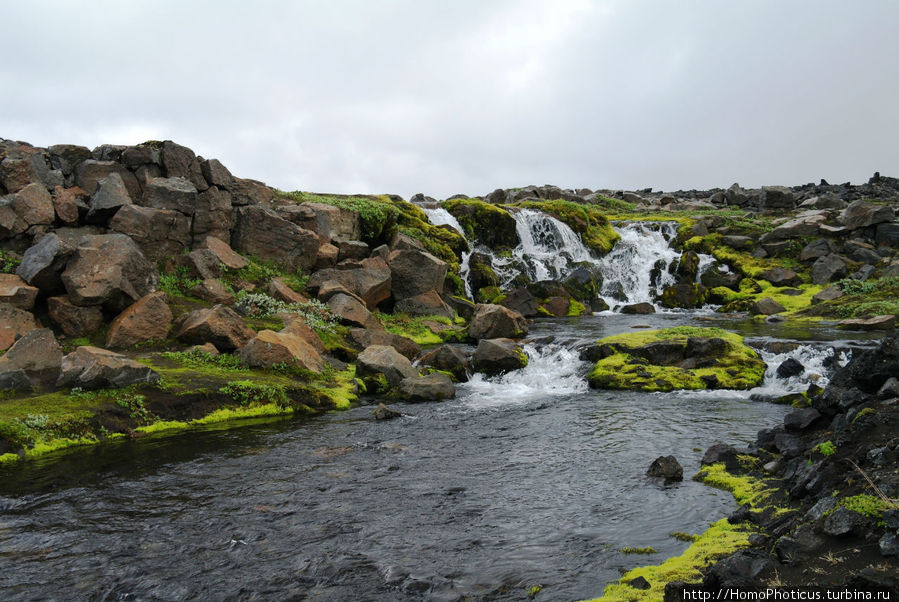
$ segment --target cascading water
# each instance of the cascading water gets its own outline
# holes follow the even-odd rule
[[[803,344],[791,350],[777,353],[759,348],[758,353],[768,366],[762,386],[751,391],[752,395],[761,398],[774,398],[793,393],[805,392],[812,383],[822,388],[826,387],[836,367],[845,366],[851,358],[851,350],[837,350],[829,346],[815,346]],[[783,378],[777,376],[777,368],[788,359],[797,360],[804,369],[797,374]]]
[[[457,219],[445,209],[439,206],[431,208],[422,207],[431,223],[436,226],[443,225],[447,225],[453,228],[464,237],[465,233]],[[462,254],[460,266],[460,277],[464,283],[466,296],[472,299],[472,293],[468,279],[468,275],[470,268],[470,259],[473,252],[470,251]]]

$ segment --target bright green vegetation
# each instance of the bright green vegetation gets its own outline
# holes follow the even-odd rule
[[[839,500],[836,507],[825,513],[825,516],[832,514],[837,508],[845,508],[869,518],[878,519],[882,517],[883,511],[897,507],[880,498],[867,493],[843,498]]]
[[[161,274],[159,280],[158,290],[165,292],[169,297],[184,296],[190,296],[189,290],[198,285],[203,281],[198,278],[189,278],[187,266],[177,266],[171,273],[165,274]]]
[[[283,406],[289,404],[284,385],[257,383],[251,380],[241,380],[239,381],[230,381],[218,390],[243,406],[247,406],[253,403],[265,405],[271,403]]]
[[[765,297],[769,297],[784,307],[787,313],[794,313],[807,308],[811,305],[813,296],[822,290],[824,286],[811,284],[803,284],[796,287],[776,287],[765,280],[757,280],[743,279],[749,286],[741,286],[741,292],[736,292],[724,287],[717,287],[711,290],[712,298],[723,305],[721,311],[747,311],[753,303]],[[789,294],[798,290],[801,294]]]
[[[723,463],[717,463],[704,466],[693,479],[708,485],[731,492],[738,504],[748,504],[753,510],[760,511],[770,506],[769,501],[776,490],[760,480],[749,476],[733,474],[727,471]]]
[[[572,230],[580,235],[584,244],[592,250],[601,255],[608,253],[620,238],[613,228],[602,210],[598,206],[577,203],[561,200],[550,201],[531,201],[516,203],[517,207],[539,210],[560,220],[568,225]]]
[[[575,299],[573,297],[570,301],[567,316],[571,317],[576,316],[581,316],[587,313],[586,306]]]
[[[625,547],[618,550],[624,554],[642,554],[647,555],[656,553],[655,549],[651,547]]]
[[[899,315],[899,278],[880,278],[875,280],[861,281],[849,279],[839,281],[835,284],[845,293],[842,297],[815,305],[803,311],[802,315],[827,317],[840,319],[855,318],[868,318],[879,315]]]
[[[450,319],[442,316],[412,316],[402,313],[388,314],[376,312],[376,316],[388,332],[409,338],[419,345],[434,345],[442,343],[461,329]]]
[[[685,552],[679,556],[670,558],[659,565],[639,567],[629,571],[616,582],[609,584],[605,589],[601,600],[612,602],[617,601],[657,601],[663,598],[665,585],[671,581],[696,582],[702,579],[701,569],[707,567],[717,560],[747,546],[750,532],[744,527],[730,524],[726,519],[721,519],[713,524],[689,546]],[[648,581],[651,586],[649,590],[637,590],[626,583],[641,576]]]
[[[872,408],[864,408],[858,412],[853,418],[850,425],[855,425],[857,421],[865,417],[869,416],[873,416],[877,412]]]
[[[676,531],[669,534],[669,536],[679,541],[690,542],[696,541],[700,537],[697,535],[684,532]]]
[[[201,350],[190,350],[192,351],[174,352],[166,352],[161,354],[162,357],[176,362],[186,367],[202,369],[214,368],[223,372],[248,371],[243,368],[242,362],[237,355],[225,354],[213,355]]]
[[[668,391],[676,389],[750,389],[763,381],[766,365],[753,350],[746,346],[741,336],[716,328],[678,327],[672,329],[644,331],[611,336],[598,341],[598,345],[611,347],[616,353],[596,362],[588,378],[591,387],[598,388],[652,391]],[[689,367],[689,359],[674,365],[656,365],[639,356],[640,348],[653,343],[664,342],[674,342],[682,345],[686,350],[688,338],[707,338],[722,339],[725,351],[695,365],[703,367]]]
[[[21,261],[21,257],[19,255],[4,249],[0,249],[0,273],[6,273],[11,274],[15,273]]]
[[[837,448],[835,444],[829,440],[818,444],[814,447],[814,451],[819,453],[826,457],[828,457],[836,453]]]
[[[720,262],[726,264],[746,277],[757,278],[765,271],[774,267],[782,267],[792,269],[797,272],[800,276],[807,275],[808,267],[792,258],[757,258],[748,252],[734,249],[722,243],[722,234],[714,233],[702,237],[698,236],[688,239],[684,244],[684,249],[711,254]]]
[[[519,243],[514,219],[507,209],[476,199],[455,199],[442,202],[442,206],[455,217],[465,232],[464,233],[469,240],[474,240],[491,248],[496,252],[514,249]]]

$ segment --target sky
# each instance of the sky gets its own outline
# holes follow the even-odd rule
[[[567,188],[672,190],[740,185],[864,182],[875,172],[899,177],[899,3],[894,0],[747,0],[740,2],[716,0],[355,0],[283,1],[93,0],[89,2],[31,0],[0,3],[0,137],[46,146],[65,142],[89,146],[171,139],[206,157],[220,159],[235,175],[256,179],[280,189],[343,193],[423,193],[441,199],[454,194],[481,195],[497,188],[552,184]]]

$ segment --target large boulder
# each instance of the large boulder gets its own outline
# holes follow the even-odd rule
[[[187,179],[180,177],[171,177],[167,178],[155,178],[149,181],[140,203],[143,206],[158,209],[176,211],[187,216],[193,216],[196,210],[198,192],[196,187]]]
[[[398,352],[393,347],[381,345],[374,345],[367,348],[358,355],[356,365],[356,374],[363,379],[383,375],[390,386],[397,386],[403,379],[417,377],[418,373],[409,360]]]
[[[22,278],[15,274],[10,274],[0,273],[0,303],[5,303],[24,310],[31,310],[34,306],[38,291],[36,287],[29,286]]]
[[[124,348],[148,341],[162,340],[167,337],[173,316],[167,302],[167,297],[164,292],[158,291],[145,296],[119,314],[112,322],[106,338],[106,346],[110,348]]]
[[[312,275],[307,283],[307,288],[322,299],[320,291],[326,283],[333,282],[339,283],[348,291],[362,299],[370,310],[375,308],[378,304],[389,298],[391,289],[391,271],[382,258],[378,257],[363,260],[360,268],[343,270],[337,269],[326,269],[317,271]]]
[[[438,348],[427,353],[420,358],[419,363],[423,365],[430,366],[442,371],[451,373],[457,382],[467,382],[472,372],[472,366],[470,360],[466,355],[458,346],[448,345],[443,345]]]
[[[144,256],[131,238],[121,234],[85,236],[78,245],[61,278],[72,303],[83,306],[102,305],[106,310],[119,312],[154,290],[158,281],[158,275],[155,268]]]
[[[213,237],[222,241],[230,241],[230,231],[233,225],[232,220],[232,200],[229,192],[216,186],[212,186],[207,190],[198,194],[191,228],[194,246],[200,246],[207,237]]]
[[[24,226],[23,231],[31,226],[48,225],[53,223],[55,215],[52,198],[47,189],[42,184],[30,184],[11,196],[11,207]]]
[[[186,179],[198,190],[206,190],[209,185],[204,177],[201,165],[195,154],[191,149],[167,140],[162,143],[161,154],[161,162],[167,177],[180,177]]]
[[[501,374],[525,367],[529,361],[521,347],[514,340],[507,338],[493,338],[491,339],[481,339],[472,357],[472,366],[475,372],[483,373],[489,376]]]
[[[857,200],[852,203],[842,211],[839,217],[839,221],[842,225],[851,230],[862,228],[886,222],[891,222],[894,218],[894,210],[888,205],[879,205],[863,200]]]
[[[666,288],[663,292],[660,302],[664,306],[670,308],[694,308],[701,307],[706,300],[708,295],[707,289],[701,283],[680,283]]]
[[[85,191],[77,187],[65,188],[59,186],[55,188],[53,196],[53,204],[57,219],[64,224],[71,226],[76,225],[82,212],[86,213],[88,206],[87,204],[88,196]]]
[[[471,338],[476,339],[521,338],[527,335],[528,329],[526,319],[518,312],[502,306],[493,304],[479,304],[469,325],[468,333]]]
[[[119,173],[113,172],[99,182],[97,189],[91,197],[86,218],[86,223],[105,225],[123,206],[132,204],[132,200]]]
[[[425,376],[408,378],[401,380],[398,389],[399,397],[410,402],[437,401],[454,398],[455,394],[455,387],[452,381],[447,375],[440,373],[433,373]]]
[[[445,317],[451,319],[455,318],[455,311],[449,307],[435,290],[432,290],[412,297],[400,299],[395,304],[394,311],[411,315],[438,316]]]
[[[47,329],[35,329],[28,332],[14,343],[0,359],[0,373],[21,370],[25,372],[32,384],[54,384],[59,374],[61,362],[63,357],[62,351],[51,330]]]
[[[306,270],[314,265],[320,243],[318,236],[313,232],[304,229],[280,217],[272,211],[258,206],[247,206],[238,208],[236,222],[231,242],[234,249],[241,253],[255,256],[277,262],[289,271]]]
[[[773,209],[791,209],[795,207],[796,203],[795,195],[790,188],[779,186],[763,186],[759,198],[760,204],[760,208],[764,210]]]
[[[213,343],[218,350],[229,351],[242,347],[254,337],[255,333],[245,325],[240,316],[233,310],[223,305],[216,305],[210,308],[195,310],[191,312],[186,316],[178,330],[176,337],[181,341],[187,344],[196,344]]]
[[[62,295],[47,298],[49,319],[68,337],[83,337],[91,335],[98,330],[104,324],[104,317],[101,308],[96,306],[81,307],[73,304],[67,295]]]
[[[320,337],[307,323],[304,317],[297,314],[289,313],[281,314],[286,325],[280,332],[293,335],[298,337],[314,348],[320,355],[326,351]]]
[[[132,200],[140,198],[142,193],[142,189],[135,175],[124,166],[113,161],[100,161],[89,159],[78,164],[74,171],[74,181],[76,185],[90,195],[94,194],[101,180],[107,178],[110,174],[115,173],[119,175]]]
[[[509,292],[500,303],[501,305],[519,313],[525,317],[534,317],[539,315],[539,303],[537,297],[525,287],[519,287]]]
[[[346,325],[367,328],[377,327],[379,324],[377,320],[368,310],[363,303],[352,296],[344,294],[336,294],[327,301],[327,304],[334,316],[338,318],[341,323]]]
[[[64,288],[61,278],[61,274],[75,248],[55,233],[49,233],[41,238],[37,243],[25,251],[22,260],[15,273],[29,284],[38,288],[43,294],[53,294],[57,292],[61,292]]]
[[[787,310],[783,306],[768,296],[753,303],[750,309],[750,313],[754,315],[771,315],[781,313]]]
[[[431,291],[442,292],[444,280],[447,272],[447,263],[426,252],[415,250],[398,250],[390,253],[388,263],[391,271],[392,285],[392,293],[395,299],[406,299]]]
[[[786,268],[778,267],[773,267],[761,273],[759,277],[771,283],[772,285],[780,287],[787,286],[796,286],[802,283],[802,278],[794,271]]]
[[[152,263],[169,256],[176,256],[183,252],[190,245],[190,218],[179,212],[173,210],[159,209],[134,205],[126,205],[119,210],[109,223],[110,231],[128,235],[137,243],[145,257]]]
[[[825,284],[845,277],[847,273],[847,264],[837,255],[831,253],[817,259],[813,264],[811,270],[811,279],[814,284]]]
[[[201,172],[206,183],[211,187],[219,187],[227,189],[233,184],[233,176],[229,170],[217,159],[209,159],[204,161],[200,164]]]
[[[159,382],[159,375],[149,367],[124,356],[105,349],[89,346],[82,346],[62,359],[60,376],[56,383],[58,387],[79,387],[84,389],[119,388],[134,384]]]
[[[204,240],[201,247],[209,250],[214,253],[219,262],[228,269],[234,270],[238,270],[247,266],[249,261],[234,251],[227,242],[212,236],[207,236]]]
[[[348,339],[359,349],[364,349],[374,345],[384,345],[392,347],[411,361],[418,357],[421,351],[419,345],[409,338],[394,334],[380,328],[376,328],[367,329],[361,328],[351,328],[348,332]]]
[[[768,242],[790,240],[801,237],[814,236],[818,234],[820,226],[826,222],[827,218],[826,212],[820,211],[807,211],[767,232],[760,237],[761,242]]]
[[[0,184],[11,193],[15,193],[33,183],[39,184],[48,189],[63,183],[63,174],[57,170],[52,170],[48,167],[45,154],[42,150],[25,145],[19,145],[7,151],[5,155],[0,155]]]
[[[5,303],[0,303],[0,351],[6,350],[17,340],[33,329],[40,328],[40,325],[35,318],[33,314]]]
[[[302,369],[317,373],[321,373],[324,368],[324,363],[318,351],[310,344],[298,336],[287,332],[276,332],[269,330],[262,330],[241,349],[240,356],[243,363],[250,367],[268,369],[275,365],[285,365]]]
[[[838,387],[857,387],[868,393],[876,393],[888,379],[899,374],[899,335],[895,333],[882,339],[880,346],[876,349],[865,350],[854,353],[851,360],[847,365],[836,372],[831,380],[831,384]]]

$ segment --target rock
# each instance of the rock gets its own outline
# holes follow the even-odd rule
[[[722,237],[722,244],[737,250],[752,250],[756,245],[756,239],[752,237],[733,235],[726,235]]]
[[[523,368],[527,365],[528,359],[520,347],[514,340],[507,338],[496,338],[488,339],[480,339],[472,358],[472,366],[475,372],[479,372],[491,376]]]
[[[277,216],[273,211],[257,206],[240,207],[236,212],[237,217],[232,239],[232,246],[238,252],[277,262],[287,271],[307,270],[314,265],[320,243],[317,235]]]
[[[760,193],[759,200],[760,209],[764,210],[773,209],[793,209],[796,205],[796,199],[791,189],[786,187],[778,186],[763,186]]]
[[[771,567],[771,561],[751,551],[741,550],[717,562],[710,567],[703,581],[703,587],[713,591],[736,587],[757,587],[759,583],[759,575]]]
[[[75,249],[53,232],[42,237],[38,243],[27,249],[24,254],[22,260],[15,273],[29,284],[36,287],[43,293],[49,295],[62,291],[64,289],[60,274]]]
[[[281,278],[276,277],[271,280],[268,287],[268,294],[275,299],[291,304],[300,304],[309,301],[306,297],[295,291],[285,284]]]
[[[52,224],[55,218],[55,212],[51,196],[46,188],[42,184],[34,183],[28,185],[11,196],[11,207],[20,221],[24,223],[23,231],[29,227]]]
[[[151,179],[147,185],[146,190],[140,202],[142,206],[158,209],[176,211],[186,216],[192,217],[195,213],[198,193],[197,188],[186,179],[180,177],[158,178]]]
[[[899,536],[895,533],[885,533],[880,539],[878,543],[881,555],[885,557],[892,557],[899,556]]]
[[[878,205],[862,200],[858,200],[853,202],[840,213],[839,222],[848,229],[853,230],[870,226],[886,222],[891,222],[894,218],[894,213],[892,208],[888,205]]]
[[[176,211],[131,205],[124,205],[109,222],[110,231],[127,235],[137,243],[146,259],[154,263],[168,256],[177,256],[190,246],[190,218]]]
[[[337,263],[337,259],[339,255],[339,249],[335,246],[329,243],[325,243],[320,246],[318,250],[314,266],[314,270],[322,270],[333,267]],[[386,264],[386,254],[383,258]],[[381,245],[386,249],[388,247]]]
[[[124,356],[104,349],[88,346],[81,346],[63,358],[61,364],[61,371],[56,387],[80,387],[84,389],[119,388],[134,384],[159,382],[159,375],[147,366]]]
[[[402,417],[404,414],[400,412],[387,407],[384,403],[380,403],[377,407],[373,412],[374,416],[376,420],[388,420]]]
[[[203,242],[201,248],[208,250],[214,254],[219,263],[231,270],[238,270],[244,268],[249,263],[246,259],[237,253],[224,241],[212,236],[207,236]]]
[[[106,338],[106,346],[110,348],[122,348],[131,347],[140,343],[156,340],[164,340],[167,336],[173,318],[172,313],[167,303],[167,295],[161,291],[148,294],[126,309],[113,320]]]
[[[89,149],[82,146],[66,144],[52,145],[48,149],[51,167],[60,171],[68,178],[73,175],[77,165],[86,160],[91,159],[91,153]]]
[[[807,244],[801,251],[799,257],[801,261],[809,261],[814,260],[832,253],[834,249],[829,240],[824,238],[820,238]]]
[[[410,249],[412,250],[395,250],[389,255],[388,264],[390,268],[392,281],[391,288],[394,299],[406,299],[431,291],[442,292],[448,265],[443,261],[426,252]]]
[[[33,387],[31,380],[28,377],[24,370],[5,367],[0,360],[0,390],[5,391],[14,391],[27,390]]]
[[[777,433],[774,437],[774,447],[783,454],[784,458],[791,458],[799,456],[803,454],[805,449],[804,445],[801,439],[794,435],[786,433]]]
[[[876,228],[875,241],[878,245],[887,245],[895,248],[899,246],[899,222],[893,222],[889,223],[879,223]]]
[[[526,335],[528,331],[527,324],[524,317],[519,313],[500,305],[486,304],[478,304],[474,315],[470,322],[468,332],[469,336],[474,339],[520,338]]]
[[[47,298],[49,318],[67,337],[83,337],[88,336],[99,330],[104,321],[103,313],[99,307],[82,307],[72,304],[67,295]]]
[[[21,145],[6,154],[5,159],[0,153],[0,182],[5,189],[11,193],[17,192],[33,183],[38,184],[47,189],[51,189],[55,186],[63,184],[63,176],[60,171],[50,170],[40,149],[36,149],[29,146]]]
[[[804,560],[808,554],[816,551],[823,545],[823,541],[815,535],[811,525],[806,524],[801,526],[790,536],[783,536],[775,543],[774,551],[780,561],[785,564],[792,565]]]
[[[261,205],[268,205],[271,201],[273,197],[273,191],[262,183],[253,180],[237,178],[235,177],[230,186],[229,191],[232,195],[232,202],[234,206]]]
[[[324,362],[316,349],[302,338],[288,332],[276,332],[269,330],[262,330],[240,350],[240,356],[243,363],[250,367],[268,369],[277,364],[283,364],[296,367],[320,374],[324,368]]]
[[[390,386],[397,386],[404,379],[418,376],[417,372],[408,359],[396,351],[392,346],[374,345],[365,349],[357,358],[357,376],[363,378],[383,374]]]
[[[847,203],[836,196],[830,195],[823,195],[809,198],[800,203],[800,207],[808,209],[815,209],[819,210],[828,209],[844,209],[847,205]]]
[[[139,167],[148,165],[161,166],[161,156],[160,149],[147,145],[139,145],[125,148],[121,150],[119,161],[131,169],[135,169]]]
[[[219,187],[227,189],[233,183],[233,177],[229,170],[217,159],[210,159],[204,161],[200,164],[201,172],[206,183],[212,187]]]
[[[563,284],[572,297],[582,302],[587,303],[597,298],[602,282],[602,275],[596,270],[589,269],[588,266],[581,264],[570,271],[563,281]]]
[[[313,347],[321,356],[325,351],[324,346],[318,334],[311,328],[308,325],[303,317],[297,314],[280,314],[283,318],[286,325],[280,332],[290,334],[297,336]]]
[[[640,303],[624,305],[620,308],[620,313],[624,314],[641,315],[652,314],[656,312],[654,307],[651,303],[644,302]]]
[[[211,308],[195,310],[189,313],[184,320],[176,335],[179,340],[188,344],[197,344],[212,343],[221,351],[230,351],[242,347],[254,337],[255,333],[245,326],[241,318],[234,310],[222,305],[216,305]]]
[[[538,315],[538,299],[525,287],[519,287],[509,292],[501,302],[501,305],[519,313],[526,317],[533,317]]]
[[[668,456],[661,456],[655,459],[651,464],[646,474],[651,477],[661,477],[666,479],[666,481],[681,481],[683,478],[683,468],[672,454]]]
[[[806,430],[821,418],[821,414],[815,409],[810,407],[796,410],[787,415],[784,419],[784,425],[787,430],[796,431]]]
[[[346,259],[355,259],[360,260],[369,257],[370,253],[370,247],[364,242],[356,240],[348,240],[340,239],[335,242],[338,249],[338,261],[342,261]]]
[[[211,237],[224,241],[230,241],[230,232],[233,225],[232,220],[232,201],[230,193],[213,185],[208,190],[200,192],[197,196],[195,209],[191,226],[192,246],[201,246],[207,237]]]
[[[440,373],[433,373],[425,376],[406,378],[399,383],[399,396],[409,402],[436,401],[453,398],[455,394],[455,387],[452,381],[447,375]]]
[[[457,382],[468,382],[472,369],[471,363],[464,353],[458,346],[447,345],[443,345],[438,348],[427,353],[420,358],[419,363],[426,366],[430,366],[443,371],[451,373]]]
[[[367,328],[377,327],[380,325],[378,321],[359,300],[351,296],[344,294],[337,294],[328,299],[327,304],[332,312],[339,320],[342,324]]]
[[[302,227],[317,233],[323,242],[340,239],[347,240],[359,240],[362,234],[360,220],[358,212],[323,203],[305,202],[296,207],[297,212],[293,214],[289,219]]]
[[[765,297],[753,303],[750,308],[750,314],[755,315],[770,315],[787,311],[784,307],[769,297]]]
[[[884,400],[899,397],[899,379],[892,377],[886,380],[881,388],[877,392],[877,396],[879,399]]]
[[[873,246],[862,241],[856,240],[846,240],[843,245],[843,253],[850,259],[854,261],[876,265],[880,262],[881,256],[875,250]]]
[[[845,328],[870,331],[875,330],[891,330],[895,327],[896,319],[896,315],[883,315],[870,318],[846,319],[839,321],[837,326],[841,328]]]
[[[819,292],[812,297],[811,302],[813,305],[842,297],[844,293],[837,286],[829,286]]]
[[[122,165],[112,161],[100,161],[89,159],[78,164],[74,171],[74,183],[89,195],[93,195],[101,181],[113,173],[119,175],[132,200],[141,198],[142,189],[135,175]]]
[[[58,376],[63,356],[62,351],[51,330],[47,329],[34,329],[26,333],[13,344],[0,359],[0,373],[21,370],[28,376],[32,384],[43,381],[49,384],[54,384]]]
[[[449,307],[435,290],[432,290],[412,297],[401,299],[396,302],[394,307],[394,311],[400,313],[405,313],[410,315],[431,316],[439,316],[451,319],[455,318],[455,311]]]
[[[213,279],[221,277],[224,272],[222,266],[214,252],[207,249],[198,249],[188,253],[175,257],[167,268],[167,272],[178,271],[183,273],[185,277],[204,279]]]
[[[776,377],[784,379],[803,374],[805,370],[805,368],[801,362],[791,357],[783,361],[778,367],[776,371]]]
[[[864,281],[870,278],[876,272],[876,268],[872,265],[863,265],[860,269],[853,273],[850,277],[855,280]]]
[[[823,528],[824,533],[833,536],[846,536],[854,533],[862,527],[864,523],[864,518],[859,514],[846,508],[837,508],[825,521]]]
[[[0,303],[0,351],[6,350],[17,340],[33,329],[40,328],[40,325],[35,318],[33,314],[5,303]]]
[[[58,185],[55,189],[52,200],[55,213],[58,220],[67,225],[76,225],[79,219],[79,215],[82,208],[87,212],[87,205],[85,201],[87,194],[79,188],[64,188]]]
[[[87,223],[105,225],[123,206],[132,204],[132,200],[119,173],[113,172],[103,179],[99,181],[97,189],[91,197],[87,214],[85,219]]]
[[[803,237],[815,236],[819,234],[820,228],[826,221],[827,217],[826,213],[821,211],[808,211],[782,224],[767,232],[760,237],[760,241],[764,243],[778,241],[788,241]]]
[[[661,304],[666,307],[671,308],[696,308],[701,306],[706,300],[708,291],[702,284],[696,283],[681,283],[666,288],[663,293],[661,299]]]
[[[36,287],[29,286],[22,278],[15,274],[10,274],[0,273],[0,303],[5,303],[24,310],[29,311],[33,308],[37,297],[38,291]]]
[[[766,280],[775,286],[781,287],[786,286],[797,286],[802,283],[802,279],[795,271],[785,268],[775,267],[761,273],[759,278]]]
[[[188,148],[168,140],[163,142],[161,152],[161,162],[167,176],[185,178],[198,190],[204,190],[208,188],[208,184],[203,175],[201,165],[193,151]]]
[[[154,290],[158,281],[158,275],[154,266],[148,262],[132,239],[122,234],[85,236],[80,242],[61,277],[71,302],[82,306],[101,305],[110,311],[120,311]]]
[[[739,273],[727,271],[723,271],[720,266],[716,265],[702,273],[700,277],[700,281],[706,288],[710,289],[723,286],[735,291],[739,291],[739,284],[743,277]]]
[[[631,587],[635,589],[642,590],[647,590],[651,589],[651,584],[644,577],[640,576],[626,582]]]
[[[701,465],[707,465],[719,463],[724,463],[726,469],[730,471],[739,469],[740,465],[738,457],[738,451],[733,446],[725,444],[721,442],[716,442],[708,448],[701,459]]]

